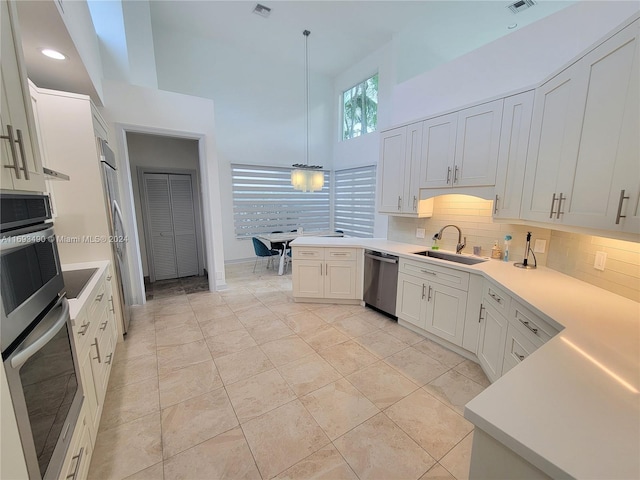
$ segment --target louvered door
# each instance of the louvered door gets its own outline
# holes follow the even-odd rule
[[[174,236],[175,251],[178,277],[192,276],[198,274],[198,264],[196,234],[196,223],[192,187],[191,176],[187,175],[169,175]]]

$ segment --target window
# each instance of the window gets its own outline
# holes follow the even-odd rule
[[[325,184],[321,191],[313,192],[303,192],[294,190],[291,184],[291,168],[232,164],[232,185],[235,232],[236,238],[248,238],[261,234],[270,233],[277,230],[288,231],[301,227],[309,231],[330,231],[330,213],[329,172],[325,172]]]
[[[334,217],[335,230],[343,230],[345,235],[357,237],[373,237],[375,212],[376,166],[372,165],[363,167],[339,170],[334,171],[335,190]]]
[[[342,95],[343,131],[342,138],[344,140],[352,138],[375,131],[377,126],[378,83],[378,74],[375,75],[346,91]]]

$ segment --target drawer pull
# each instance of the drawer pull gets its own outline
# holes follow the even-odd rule
[[[424,283],[422,286],[422,294],[421,298],[424,299],[426,295],[426,286]]]
[[[17,136],[17,141],[19,148],[19,150],[22,161],[23,166],[21,167],[24,172],[25,177],[26,181],[30,179],[30,175],[27,163],[26,155],[22,133],[23,132],[19,129],[16,130]]]
[[[458,181],[458,174],[459,168],[456,164],[454,171],[454,178],[453,183],[457,183]]]
[[[425,274],[428,274],[436,276],[438,274],[435,272],[422,269],[419,271]]]
[[[72,474],[67,476],[66,479],[70,479],[74,480],[78,477],[77,476],[82,459],[84,451],[84,447],[81,447],[81,448],[78,454],[72,457],[72,460],[76,460],[76,464],[74,470]]]
[[[560,195],[558,199],[558,208],[556,216],[556,219],[560,219],[560,215],[565,213],[561,210],[561,208],[562,202],[568,198],[566,196],[565,198],[561,192]]]
[[[427,301],[431,301],[432,295],[432,286],[430,285],[428,290],[428,294]]]
[[[398,196],[398,203],[397,208],[399,212],[401,209],[401,196]]]
[[[100,302],[101,302],[104,296],[104,293],[99,294],[96,298],[95,301]]]
[[[108,323],[108,321],[105,321],[105,322],[101,324],[100,329],[104,331],[105,330]]]
[[[329,254],[332,256],[344,256],[349,255],[345,252],[333,252]]]
[[[623,189],[620,194],[619,203],[617,211],[616,220],[615,224],[617,225],[620,224],[620,220],[623,218],[626,218],[626,216],[621,214],[624,200],[630,198],[629,196],[625,196],[625,190]]]
[[[494,215],[498,214],[498,205],[499,195],[496,194],[495,196],[494,207]]]
[[[451,167],[447,167],[447,176],[446,183],[449,184],[451,179]]]
[[[557,213],[554,210],[554,206],[557,198],[555,193],[553,193],[552,197],[552,201],[551,206],[549,218],[553,218],[553,215]]]
[[[526,357],[524,355],[520,355],[520,354],[514,351],[514,355],[520,360],[518,361],[523,361]]]
[[[107,362],[106,360],[105,364],[110,365],[112,361],[112,359],[113,353],[110,353],[107,357]]]
[[[303,255],[315,255],[315,252],[309,252],[301,251],[300,254]]]
[[[110,305],[111,303],[110,311],[114,313],[115,313],[115,311],[113,298],[112,295],[109,299]]]
[[[413,210],[416,211],[417,211],[417,198],[414,194],[413,199]]]
[[[88,323],[83,323],[78,331],[79,334],[84,336],[88,330],[90,323],[91,322],[86,322]]]
[[[93,357],[93,359],[98,361],[98,363],[102,363],[99,349],[98,340],[99,339],[95,338],[95,342],[91,344],[91,346],[95,346],[97,355],[96,357]]]
[[[112,277],[111,275],[107,276],[106,279],[107,281],[111,281]]]
[[[483,318],[482,317],[483,309],[484,311],[484,307],[482,304],[480,306],[479,317],[478,321],[480,324]]]
[[[8,135],[0,135],[0,138],[9,140],[12,159],[13,159],[13,165],[6,165],[3,167],[7,168],[14,169],[15,173],[16,179],[20,179],[20,167],[18,158],[18,154],[15,146],[16,140],[13,132],[13,128],[11,125],[7,125],[7,131]]]
[[[528,329],[535,334],[538,335],[538,328],[532,327],[530,324],[530,322],[519,319],[520,322]]]
[[[502,304],[502,298],[493,293],[494,292],[489,291],[489,296],[493,299],[500,304]]]

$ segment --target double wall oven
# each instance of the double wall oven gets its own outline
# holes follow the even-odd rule
[[[44,195],[0,194],[0,340],[3,361],[26,463],[30,479],[58,478],[82,405],[83,394],[79,379],[77,360],[73,345],[68,303],[65,294],[61,268],[48,198]]]

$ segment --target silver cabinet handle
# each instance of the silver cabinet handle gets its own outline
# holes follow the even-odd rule
[[[558,208],[557,212],[556,219],[559,219],[561,214],[565,214],[563,213],[565,212],[561,211],[561,205],[563,200],[566,200],[567,197],[564,197],[562,193],[560,193],[560,195],[558,199]]]
[[[496,193],[495,197],[494,206],[494,214],[497,214],[498,212],[498,203],[499,197]]]
[[[451,167],[447,167],[447,179],[446,183],[449,184],[451,179]]]
[[[113,296],[110,296],[109,301],[111,305],[110,310],[113,313],[115,313],[114,303]]]
[[[478,320],[479,324],[483,318],[482,319],[482,315],[484,308],[484,307],[481,303],[480,308]]]
[[[431,301],[432,295],[432,286],[430,285],[428,290],[428,294],[427,301]]]
[[[110,365],[112,361],[112,359],[113,353],[110,353],[107,357],[107,362],[106,360],[105,364]]]
[[[556,195],[557,194],[553,193],[551,206],[549,218],[553,218],[553,216],[556,212],[554,210],[554,205],[556,201]]]
[[[88,330],[89,326],[90,326],[90,322],[86,322],[88,323],[83,323],[78,331],[79,334],[83,336],[85,335]]]
[[[96,297],[95,301],[100,302],[101,302],[104,296],[104,293],[102,293]]]
[[[96,336],[95,341],[95,342],[91,344],[91,346],[95,346],[96,348],[97,357],[94,357],[92,358],[98,361],[98,363],[102,363],[99,349],[98,340]]]
[[[521,355],[514,351],[514,355],[521,361],[522,361],[526,358],[525,357],[524,355]]]
[[[27,163],[22,132],[20,129],[16,129],[17,137],[17,141],[23,166],[21,167],[24,172],[26,181],[30,179],[30,176]]]
[[[315,252],[303,251],[299,252],[300,255],[307,255],[305,256],[311,255],[315,255]]]
[[[422,269],[419,271],[425,274],[428,274],[436,276],[438,274],[435,272]]]
[[[398,203],[397,208],[399,212],[401,209],[401,196],[398,196]]]
[[[422,286],[422,294],[421,298],[424,299],[426,295],[426,286],[424,283]]]
[[[106,279],[107,281],[111,281],[112,277],[111,275],[107,276]]]
[[[490,297],[500,304],[502,304],[502,298],[498,296],[492,292],[490,290],[489,295]]]
[[[458,181],[458,174],[459,168],[456,164],[454,171],[454,176],[453,183],[457,183]]]
[[[617,225],[620,224],[620,219],[622,218],[626,218],[626,216],[621,214],[624,200],[630,198],[629,196],[625,196],[625,189],[622,189],[620,193],[619,203],[617,211],[616,220],[615,224]]]
[[[108,320],[101,324],[102,325],[98,328],[103,331],[105,330],[108,323]]]
[[[344,252],[331,252],[330,255],[333,256],[345,256],[349,255],[348,253]]]
[[[7,135],[1,135],[0,138],[9,140],[11,153],[13,161],[13,165],[5,165],[4,168],[14,169],[17,180],[21,178],[20,173],[20,169],[16,147],[15,145],[16,141],[13,131],[13,127],[8,124],[7,127]]]
[[[417,211],[417,198],[414,194],[413,199],[413,210],[416,211]]]
[[[530,324],[530,322],[519,319],[520,322],[527,328],[532,332],[537,335],[538,335],[538,328],[532,327]]]
[[[78,477],[77,476],[82,459],[84,451],[84,447],[81,447],[81,448],[78,454],[72,457],[72,460],[76,460],[76,465],[72,474],[67,476],[66,479],[70,479],[74,480]]]

